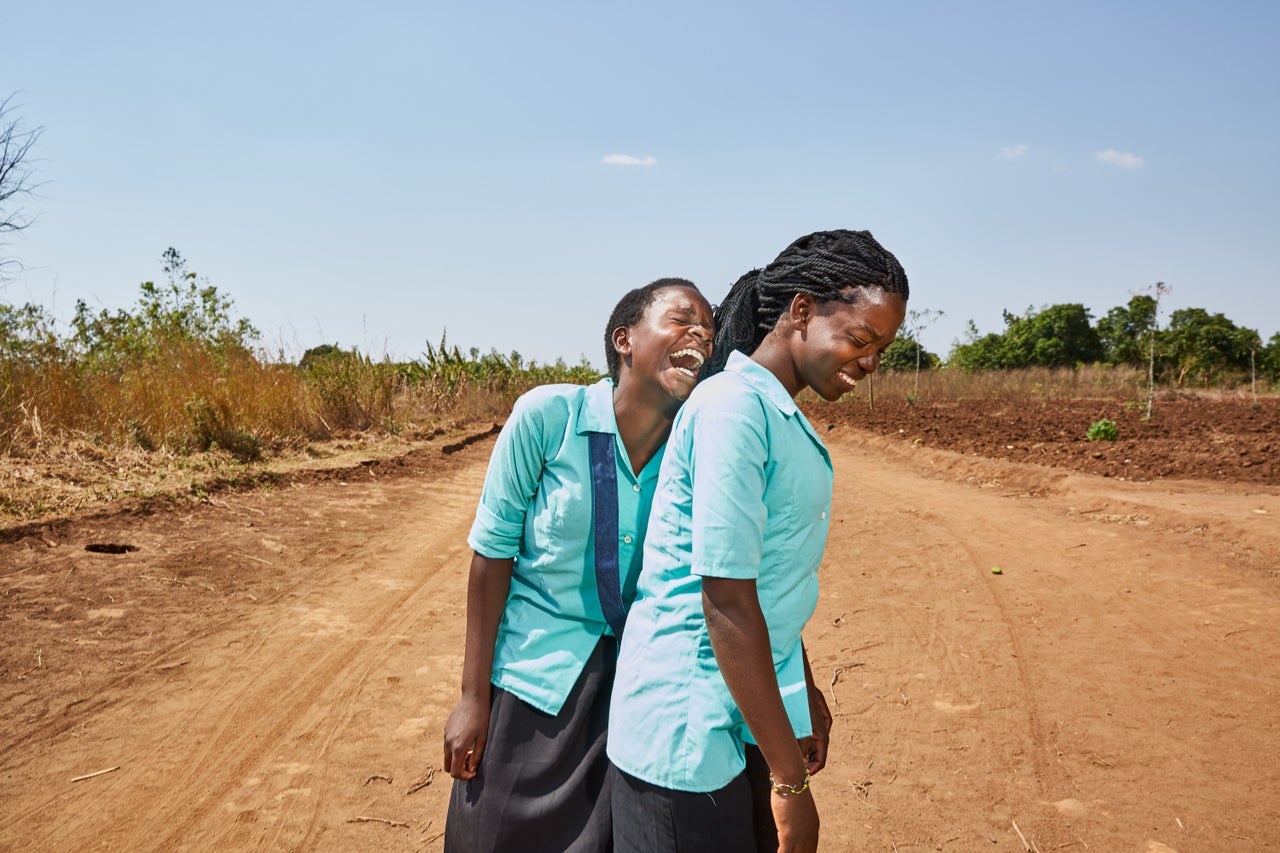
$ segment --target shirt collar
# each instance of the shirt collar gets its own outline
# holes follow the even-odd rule
[[[605,432],[617,435],[616,418],[613,405],[613,393],[614,387],[611,379],[607,377],[587,387],[579,409],[576,428],[576,432],[580,435],[592,432]]]
[[[620,469],[624,472],[629,482],[645,483],[656,479],[666,447],[665,441],[656,451],[650,461],[638,475],[632,470],[627,458],[627,452],[618,430],[613,402],[614,386],[611,379],[607,377],[587,388],[579,407],[575,431],[579,436],[598,431],[615,435],[615,446]]]
[[[789,417],[799,412],[793,399],[773,373],[738,350],[733,350],[727,359],[724,370],[737,373],[750,385],[779,409],[784,415]]]

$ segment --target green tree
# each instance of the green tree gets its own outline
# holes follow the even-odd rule
[[[1007,311],[1003,313],[1006,329],[1004,333],[979,336],[976,327],[970,322],[967,342],[954,347],[948,362],[966,371],[1038,367],[1071,367],[1100,360],[1103,347],[1092,324],[1089,311],[1082,304],[1058,304],[1037,312],[1029,308],[1023,315],[1015,315]]]
[[[1011,318],[1006,312],[1007,329],[1005,335],[1008,367],[1070,367],[1098,361],[1102,355],[1102,345],[1092,323],[1090,312],[1081,304],[1071,303],[1050,306],[1037,313],[1029,311],[1022,317]]]
[[[1148,294],[1139,294],[1132,297],[1126,306],[1116,306],[1097,322],[1096,329],[1102,349],[1102,359],[1110,364],[1140,367],[1147,364],[1149,336],[1155,328],[1157,313],[1157,300]]]
[[[186,262],[175,248],[169,247],[162,256],[163,269],[168,279],[167,284],[159,285],[150,281],[141,283],[138,303],[132,312],[121,310],[92,312],[83,300],[78,300],[72,321],[73,341],[78,351],[102,367],[117,366],[128,359],[158,357],[166,344],[185,342],[199,344],[220,352],[247,352],[260,334],[247,319],[236,317],[233,301],[187,268]]]
[[[20,307],[0,303],[0,362],[11,363],[22,363],[35,367],[62,360],[65,354],[57,333],[54,319],[44,307],[28,303]]]
[[[1276,333],[1265,344],[1257,349],[1257,362],[1258,372],[1273,384],[1280,383],[1280,333]]]
[[[333,360],[351,356],[355,354],[345,352],[336,344],[323,344],[306,350],[300,360],[298,366],[303,369],[307,369],[317,365],[321,365]]]
[[[1239,327],[1220,313],[1211,314],[1203,308],[1178,309],[1171,314],[1168,328],[1161,335],[1163,353],[1178,385],[1183,385],[1188,377],[1194,377],[1207,387],[1231,375],[1249,372],[1249,343],[1258,336],[1255,331]]]
[[[917,358],[921,369],[925,370],[937,368],[941,363],[940,357],[921,346],[909,332],[901,332],[881,357],[880,371],[905,372],[917,370]]]
[[[1010,366],[1006,361],[1004,348],[1005,340],[1003,335],[996,333],[980,335],[974,322],[970,320],[967,327],[965,342],[954,345],[948,357],[948,364],[967,372],[1003,369]]]

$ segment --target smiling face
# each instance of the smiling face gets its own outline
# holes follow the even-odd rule
[[[625,382],[652,383],[670,397],[680,401],[685,400],[696,384],[699,371],[711,352],[714,330],[711,306],[699,292],[688,287],[672,286],[657,291],[637,324],[616,328],[612,334],[613,345],[622,358],[622,370],[619,377],[619,388]]]
[[[804,293],[794,297],[790,312],[796,332],[791,349],[797,378],[827,400],[834,401],[853,388],[858,381],[878,368],[882,354],[893,341],[905,317],[906,303],[901,297],[876,287],[858,289],[856,305],[835,301],[817,302]]]

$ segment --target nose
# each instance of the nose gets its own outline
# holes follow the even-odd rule
[[[714,333],[707,327],[699,324],[690,327],[690,334],[700,342],[708,345],[714,338]]]
[[[869,355],[859,359],[859,363],[863,370],[867,374],[872,374],[877,370],[882,358],[882,353],[878,350]]]

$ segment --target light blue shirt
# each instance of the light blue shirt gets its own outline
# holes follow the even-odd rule
[[[549,385],[533,389],[517,401],[496,442],[468,542],[475,551],[490,558],[514,558],[511,588],[497,635],[491,682],[548,714],[558,713],[600,637],[609,632],[600,606],[595,575],[592,485],[588,432],[614,433],[619,506],[618,547],[624,601],[634,597],[647,520],[664,451],[660,448],[638,477],[632,472],[625,447],[618,436],[610,380],[605,379],[591,386]]]
[[[797,738],[812,734],[800,633],[817,605],[819,567],[826,541],[832,491],[832,468],[826,448],[775,375],[736,351],[722,372],[698,385],[675,419],[650,518],[642,572],[624,635],[612,699],[608,756],[620,769],[647,782],[673,790],[708,792],[724,787],[745,768],[743,744],[753,740],[723,679],[710,644],[701,597],[702,577],[753,579],[767,624],[779,690]]]

